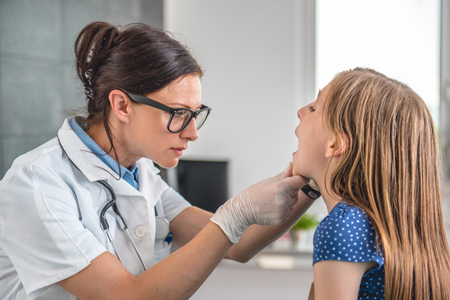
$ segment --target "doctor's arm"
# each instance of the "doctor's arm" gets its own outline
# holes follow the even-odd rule
[[[232,245],[228,238],[216,224],[210,223],[189,243],[140,275],[135,276],[126,270],[117,258],[107,251],[91,261],[90,265],[78,273],[60,282],[61,286],[76,297],[83,300],[94,299],[188,299],[200,286],[214,269]]]
[[[247,262],[267,246],[275,241],[292,227],[298,221],[315,201],[308,197],[302,192],[298,192],[298,202],[294,205],[292,213],[286,221],[279,225],[266,225],[268,226],[256,225],[250,226],[243,234],[238,243],[234,244],[226,255],[225,258],[237,261],[242,263]],[[170,225],[174,238],[173,242],[176,247],[181,247],[187,243],[210,222],[210,218],[214,215],[211,213],[194,206],[186,209],[173,220]]]
[[[290,229],[298,221],[314,202],[314,200],[308,197],[301,191],[298,194],[298,201],[294,207],[293,212],[286,221],[279,225],[268,225],[270,226],[253,225],[246,230],[238,243],[232,246],[229,252],[227,253],[226,258],[241,262],[247,262],[262,250],[275,241]]]
[[[207,278],[233,245],[231,240],[235,241],[239,239],[245,229],[252,224],[281,224],[291,212],[296,201],[295,196],[304,181],[298,176],[275,181],[269,181],[249,187],[225,203],[221,212],[216,212],[217,219],[209,222],[184,246],[138,276],[134,276],[125,269],[116,257],[108,252],[104,253],[93,259],[88,266],[76,274],[59,282],[62,287],[80,299],[188,299],[201,285]],[[174,218],[171,225],[175,235],[182,232]],[[223,219],[223,214],[228,215]]]
[[[307,196],[302,192],[290,194],[294,203],[292,212],[289,216],[282,224],[276,225],[265,225],[267,226],[256,225],[250,226],[243,234],[238,243],[234,244],[225,257],[240,262],[247,262],[263,249],[276,240],[294,225],[315,201]],[[190,241],[209,221],[213,214],[196,207],[191,207],[186,209],[175,218],[171,223],[171,229],[174,233],[174,245],[180,247]],[[269,182],[275,182],[291,176],[292,168],[292,162],[283,172],[276,176],[262,181],[257,184],[269,184]],[[301,186],[305,185],[309,181],[305,178],[299,177]]]

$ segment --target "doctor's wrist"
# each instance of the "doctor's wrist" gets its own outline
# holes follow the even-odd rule
[[[239,242],[240,238],[245,230],[249,227],[245,225],[236,217],[236,214],[228,209],[227,205],[223,204],[225,205],[220,206],[216,213],[209,219],[214,223],[218,225],[228,238],[231,243],[235,244]]]
[[[317,185],[314,181],[314,180],[311,179],[309,183],[302,187],[301,188],[302,191],[310,198],[314,200],[320,197],[321,195],[321,194]]]

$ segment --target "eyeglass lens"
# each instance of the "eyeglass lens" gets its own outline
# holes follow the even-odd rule
[[[194,113],[188,110],[177,110],[174,114],[170,122],[169,129],[171,131],[176,132],[181,130],[185,128],[188,124],[192,118]],[[199,112],[198,113],[195,118],[196,128],[197,130],[202,126],[205,121],[207,116],[208,116],[208,112],[207,110],[203,110]]]

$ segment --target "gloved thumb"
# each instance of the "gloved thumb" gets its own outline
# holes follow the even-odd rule
[[[274,176],[267,179],[265,180],[267,181],[274,182],[282,180],[285,178],[290,177],[292,176],[293,162],[291,162],[293,161],[289,162],[284,171]]]
[[[283,178],[290,177],[292,176],[293,164],[293,163],[294,162],[290,161],[283,172],[282,171],[283,177]]]

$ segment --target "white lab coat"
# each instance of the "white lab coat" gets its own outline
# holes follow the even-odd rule
[[[104,180],[111,185],[117,195],[117,205],[148,268],[155,263],[155,256],[159,256],[158,260],[169,254],[170,249],[164,248],[162,240],[155,240],[155,204],[159,214],[166,217],[170,221],[190,204],[168,186],[158,175],[159,171],[149,159],[142,159],[137,162],[139,170],[139,191],[122,179],[117,180],[118,175],[93,154],[72,130],[66,118],[58,133],[58,137],[17,158],[0,183],[0,299],[39,299],[54,300],[77,299],[56,283],[75,274],[90,264],[91,260],[106,251],[115,253],[100,225],[99,216],[102,207],[111,199],[107,189],[95,181]],[[130,272],[136,275],[143,272],[143,268],[125,233],[115,221],[115,214],[109,211],[107,218],[112,235],[125,266]]]

